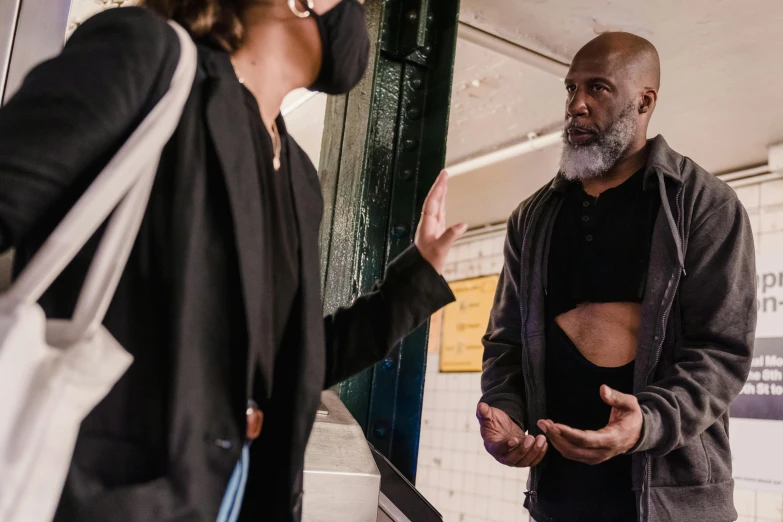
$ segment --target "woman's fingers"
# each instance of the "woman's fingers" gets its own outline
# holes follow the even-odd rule
[[[424,201],[423,210],[423,214],[426,218],[428,216],[439,220],[445,211],[445,200],[447,189],[447,174],[445,170],[440,173]]]
[[[435,269],[440,275],[443,271],[448,253],[453,244],[467,231],[467,224],[455,225],[444,231],[446,219],[446,207],[445,200],[447,192],[447,173],[444,169],[440,174],[425,200],[421,220],[417,229],[415,240],[416,246],[421,254]]]

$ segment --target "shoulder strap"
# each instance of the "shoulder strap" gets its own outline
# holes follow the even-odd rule
[[[193,85],[197,62],[197,51],[188,33],[174,22],[170,22],[178,37],[180,45],[180,58],[169,89],[72,208],[5,294],[0,297],[0,311],[8,311],[20,305],[35,303],[112,213],[111,218],[91,265],[74,313],[72,335],[79,338],[101,323],[128,259],[142,220],[163,148],[174,133]]]

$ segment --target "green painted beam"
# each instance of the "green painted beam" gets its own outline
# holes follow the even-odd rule
[[[424,198],[444,164],[460,2],[449,0],[367,0],[366,8],[372,46],[370,70],[358,87],[348,95],[331,98],[328,103],[320,169],[326,209],[321,233],[322,267],[325,312],[331,312],[371,289],[375,282],[383,277],[387,263],[412,243]],[[415,478],[425,372],[428,329],[425,325],[403,341],[385,361],[338,386],[341,398],[364,429],[370,442],[413,482]]]

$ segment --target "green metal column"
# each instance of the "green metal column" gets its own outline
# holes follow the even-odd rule
[[[373,44],[370,69],[361,84],[348,95],[329,99],[320,168],[326,208],[321,237],[325,308],[328,313],[371,290],[374,283],[383,277],[387,263],[412,243],[424,198],[444,164],[460,0],[368,0],[366,4],[368,26]],[[371,441],[411,482],[415,479],[425,373],[428,326],[423,326],[399,344],[385,361],[338,386],[340,395]]]

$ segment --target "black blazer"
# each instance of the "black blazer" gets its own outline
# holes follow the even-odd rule
[[[412,247],[388,266],[386,281],[375,291],[324,320],[320,292],[318,235],[323,206],[317,173],[302,150],[293,143],[290,168],[300,239],[300,289],[293,314],[296,323],[274,363],[258,347],[258,315],[264,288],[253,261],[260,256],[260,219],[259,174],[242,94],[227,53],[200,45],[198,75],[178,129],[164,151],[149,206],[127,268],[104,323],[136,361],[106,399],[83,422],[57,518],[63,521],[213,521],[244,441],[246,401],[250,393],[266,397],[264,431],[252,447],[249,480],[243,510],[243,520],[292,521],[300,519],[304,453],[322,390],[383,358],[393,344],[453,298],[445,282]],[[16,96],[0,112],[0,251],[17,246],[17,270],[23,266],[66,212],[164,92],[176,67],[179,46],[175,34],[160,17],[142,8],[122,8],[95,16],[74,33],[61,55],[33,70]],[[84,249],[41,301],[49,316],[69,316],[95,246],[94,241]],[[256,370],[262,375],[263,389],[251,386]]]

